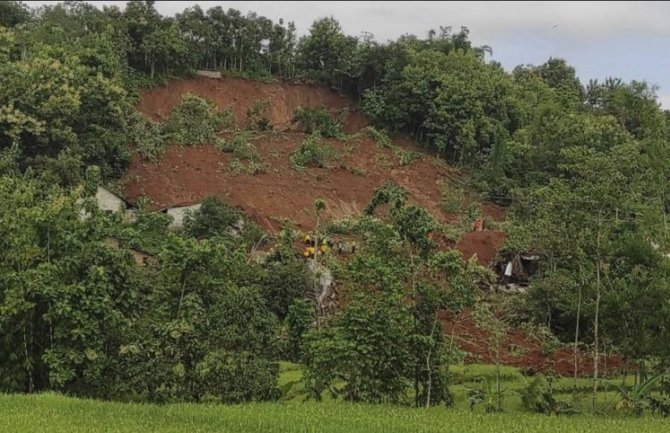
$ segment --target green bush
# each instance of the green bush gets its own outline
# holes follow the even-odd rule
[[[291,360],[298,362],[302,360],[304,353],[304,334],[308,332],[315,320],[314,306],[304,299],[295,299],[288,308],[288,313],[286,317],[286,321],[288,328],[287,354]]]
[[[234,125],[232,112],[228,109],[222,112],[218,111],[213,103],[203,98],[188,93],[183,95],[179,104],[173,110],[169,117],[163,124],[163,133],[167,141],[179,145],[202,144],[215,142],[217,133]]]
[[[138,113],[134,113],[129,128],[128,132],[130,143],[135,145],[138,151],[143,158],[154,161],[161,155],[165,147],[165,141],[162,130],[161,124],[148,120]]]
[[[441,185],[441,200],[440,205],[443,210],[449,213],[457,213],[461,211],[465,203],[465,195],[462,189],[445,183]]]
[[[345,400],[378,403],[386,402],[398,403],[404,398],[407,387],[415,372],[412,363],[412,313],[400,295],[389,293],[371,296],[359,291],[354,293],[353,299],[342,312],[335,317],[328,327],[308,333],[305,342],[306,361],[305,380],[306,386],[315,398],[320,399],[324,391],[329,390],[341,395]],[[341,389],[335,389],[335,385],[341,385]]]
[[[522,406],[525,410],[532,412],[557,415],[574,413],[574,409],[569,402],[561,401],[555,398],[550,377],[548,380],[542,376],[537,376],[520,391],[521,396]]]
[[[360,133],[374,140],[377,145],[381,147],[387,148],[391,146],[391,141],[386,130],[382,129],[377,129],[373,126],[369,126],[360,131]]]
[[[423,154],[415,151],[407,151],[398,147],[395,151],[395,155],[398,160],[399,164],[402,166],[410,165],[414,162],[423,158]]]
[[[368,173],[367,172],[364,168],[355,166],[350,168],[350,172],[355,175],[358,176],[364,176]]]
[[[252,175],[261,174],[267,172],[267,165],[263,163],[258,161],[252,160],[245,162],[237,158],[233,158],[229,164],[229,168],[232,173],[239,174],[243,174],[241,173]]]
[[[245,152],[245,148],[249,147],[249,142],[254,136],[254,131],[248,131],[244,130],[242,131],[238,131],[229,139],[217,138],[215,141],[215,146],[223,152],[230,153],[235,153],[238,158],[241,152]]]
[[[259,131],[267,131],[273,129],[268,117],[268,111],[270,108],[271,104],[270,100],[256,100],[247,111],[247,127],[252,130]]]
[[[322,168],[328,168],[331,161],[337,157],[335,150],[330,146],[321,142],[319,135],[314,133],[301,143],[298,149],[291,154],[290,161],[292,167],[299,170],[311,166]]]
[[[390,204],[392,208],[398,208],[403,207],[409,196],[409,194],[406,189],[392,181],[387,181],[383,186],[375,190],[373,198],[365,210],[366,215],[372,215],[378,206],[386,204]]]
[[[295,111],[294,116],[294,121],[299,122],[305,132],[309,134],[317,133],[324,137],[330,138],[341,137],[342,135],[342,125],[340,121],[332,116],[328,110],[322,107],[317,108],[301,108]]]
[[[254,132],[250,131],[240,131],[228,140],[218,138],[215,144],[218,149],[225,152],[232,153],[233,157],[229,164],[230,170],[234,173],[244,173],[253,175],[263,173],[267,171],[267,165],[262,162],[260,155],[255,146],[248,141],[254,136]]]
[[[196,371],[199,385],[202,390],[202,400],[226,403],[241,403],[253,401],[260,401],[275,400],[279,398],[280,394],[277,383],[279,368],[277,364],[248,352],[238,352],[218,350],[207,354],[201,362],[197,364]]]
[[[216,197],[208,197],[203,200],[200,208],[193,212],[188,213],[184,219],[184,233],[189,236],[197,238],[226,237],[231,238],[235,238],[248,246],[253,245],[262,238],[263,233],[259,226],[250,221],[244,213],[240,210],[230,206]]]

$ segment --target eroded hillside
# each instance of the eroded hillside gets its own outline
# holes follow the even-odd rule
[[[313,86],[282,83],[270,84],[232,78],[218,79],[199,77],[192,80],[173,81],[142,93],[138,109],[146,116],[156,120],[165,119],[184,93],[192,93],[213,101],[219,109],[231,108],[239,125],[245,122],[248,110],[260,101],[270,101],[267,117],[274,131],[259,133],[251,140],[266,168],[265,172],[251,175],[230,170],[231,154],[222,152],[213,145],[188,146],[184,147],[170,146],[158,161],[152,163],[136,154],[122,182],[125,195],[131,202],[146,194],[153,209],[193,204],[210,195],[218,196],[230,204],[239,207],[265,228],[273,231],[278,229],[283,219],[291,219],[300,229],[311,229],[314,223],[313,203],[318,196],[328,201],[326,219],[334,219],[360,213],[369,202],[375,189],[391,179],[408,190],[411,201],[427,209],[438,219],[444,221],[453,220],[457,215],[445,211],[441,205],[441,195],[445,188],[458,181],[461,173],[429,155],[406,138],[395,138],[390,146],[381,146],[364,134],[357,134],[367,122],[349,100],[330,90]],[[290,165],[290,155],[307,136],[297,130],[292,118],[295,110],[308,107],[324,107],[333,112],[349,109],[344,130],[350,134],[346,140],[328,139],[337,156],[328,168],[308,168],[298,171]],[[486,204],[483,210],[488,217],[498,220],[503,217],[502,210]]]

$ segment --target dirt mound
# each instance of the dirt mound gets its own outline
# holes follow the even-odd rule
[[[268,119],[275,129],[284,130],[291,128],[294,113],[298,108],[315,107],[326,107],[334,112],[347,108],[351,111],[343,127],[348,132],[355,132],[368,125],[366,119],[351,102],[334,91],[321,87],[284,82],[274,83],[266,83],[238,78],[212,78],[199,76],[188,80],[171,80],[165,85],[142,91],[140,96],[139,111],[153,120],[158,121],[166,118],[179,102],[183,94],[191,93],[209,100],[216,104],[220,109],[231,108],[237,122],[242,123],[246,120],[248,110],[258,103],[268,103],[266,114]]]
[[[519,329],[512,329],[504,338],[500,354],[500,359],[504,365],[514,366],[534,372],[543,373],[551,372],[564,376],[572,376],[574,372],[574,351],[572,347],[562,347],[552,352],[544,349],[541,340],[529,336]],[[442,311],[440,315],[446,338],[451,339],[467,354],[465,362],[480,363],[494,363],[494,350],[490,342],[490,334],[477,326],[470,310],[454,317]],[[617,375],[629,366],[621,357],[613,355],[602,355],[599,362],[601,374],[606,375]],[[590,376],[593,372],[593,359],[591,353],[582,352],[578,354],[578,376]]]
[[[483,231],[479,232],[471,232],[465,233],[458,243],[456,247],[463,255],[463,259],[467,260],[476,255],[478,262],[483,265],[488,265],[492,263],[496,256],[498,249],[504,245],[506,234],[500,231]]]

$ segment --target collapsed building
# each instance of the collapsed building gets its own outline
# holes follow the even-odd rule
[[[541,253],[537,250],[533,249],[524,252],[509,254],[498,259],[493,267],[498,277],[498,281],[495,288],[497,291],[505,293],[524,293],[529,285],[530,277],[537,272]]]

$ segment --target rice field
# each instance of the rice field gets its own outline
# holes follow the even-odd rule
[[[567,417],[536,415],[519,412],[488,414],[461,409],[432,408],[427,410],[387,406],[356,405],[339,402],[284,402],[230,406],[179,404],[161,406],[157,405],[103,402],[71,398],[55,394],[35,395],[0,395],[0,433],[113,433],[140,432],[180,433],[211,432],[242,433],[294,433],[298,432],[351,433],[441,432],[452,433],[645,433],[670,432],[670,420],[652,417],[637,418],[617,416],[597,417],[582,415]]]
[[[302,370],[300,365],[282,362],[279,385],[282,391],[281,402],[230,406],[197,404],[156,405],[106,402],[71,398],[51,393],[36,395],[0,395],[0,433],[90,433],[163,432],[172,433],[211,432],[244,433],[264,432],[273,433],[309,433],[313,432],[352,433],[438,432],[453,433],[569,433],[670,432],[670,419],[648,416],[637,418],[617,412],[613,407],[617,400],[616,393],[604,389],[598,396],[598,405],[604,416],[577,415],[560,417],[530,414],[522,411],[518,392],[528,382],[515,367],[503,367],[501,371],[502,386],[511,391],[504,401],[505,413],[487,414],[481,405],[470,411],[467,399],[467,390],[481,386],[481,381],[495,378],[495,367],[488,365],[450,366],[451,388],[456,398],[456,408],[435,407],[428,410],[394,406],[354,404],[331,400],[327,395],[322,402],[306,401],[301,379]],[[573,381],[569,378],[557,378],[554,383],[557,398],[568,401],[572,398]],[[590,399],[585,391],[579,409],[585,414],[590,412]],[[577,387],[584,391],[591,389],[590,379],[579,379]],[[630,381],[633,377],[617,379]]]

